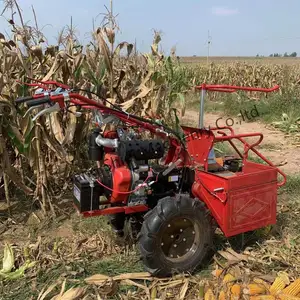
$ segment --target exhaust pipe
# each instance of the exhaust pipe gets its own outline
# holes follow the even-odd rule
[[[118,146],[118,139],[112,139],[104,138],[100,135],[98,135],[95,140],[95,141],[98,146],[102,146],[110,148],[117,148]]]

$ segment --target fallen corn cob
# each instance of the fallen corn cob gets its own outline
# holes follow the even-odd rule
[[[212,289],[208,289],[205,294],[204,296],[204,300],[215,300],[215,297],[213,293]]]
[[[288,286],[282,290],[282,294],[288,295],[297,296],[298,293],[300,293],[300,278],[296,280]]]
[[[241,292],[241,286],[239,284],[235,284],[231,287],[230,292],[231,290],[231,300],[238,300],[240,298]]]
[[[290,282],[287,274],[282,272],[278,274],[278,275],[273,283],[270,288],[270,292],[272,295],[276,295],[284,289]]]
[[[218,300],[226,300],[226,295],[224,291],[222,289],[219,294]]]
[[[248,284],[246,288],[243,290],[244,294],[252,296],[266,293],[266,288],[263,284],[253,283],[252,284]]]
[[[296,296],[284,294],[282,293],[281,295],[281,293],[277,295],[277,299],[284,300],[300,300],[300,298]]]
[[[223,279],[223,283],[227,284],[228,283],[235,281],[237,279],[231,274],[229,273],[225,275]]]
[[[275,296],[271,295],[259,295],[257,296],[250,296],[250,300],[274,300],[276,299]]]

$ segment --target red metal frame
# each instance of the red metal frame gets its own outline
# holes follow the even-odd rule
[[[80,213],[85,217],[92,217],[106,215],[121,213],[129,214],[143,212],[148,211],[148,207],[144,205],[138,205],[136,206],[130,206],[116,207],[112,207],[99,210],[88,211]],[[76,206],[75,207],[77,210]]]
[[[279,89],[281,87],[278,85],[273,86],[275,87],[270,88],[266,88],[248,87],[243,86],[227,85],[217,85],[207,84],[203,83],[202,85],[194,87],[199,90],[203,90],[221,92],[226,92],[231,93],[239,90],[248,91],[266,92],[267,93],[275,91]]]
[[[224,233],[227,237],[259,228],[276,222],[277,188],[285,184],[286,180],[286,175],[254,148],[263,140],[263,134],[257,133],[235,134],[233,129],[229,127],[202,129],[182,126],[185,136],[186,147],[185,149],[177,138],[168,136],[170,147],[164,164],[181,160],[180,166],[191,166],[195,171],[195,180],[191,191],[194,196],[205,202]],[[50,96],[51,101],[59,103],[61,109],[65,108],[66,100],[73,104],[77,104],[114,115],[127,124],[139,126],[161,137],[167,138],[162,127],[145,122],[106,106],[96,101],[75,93],[70,93],[66,99],[63,95]],[[214,144],[223,141],[228,141],[238,153],[243,160],[243,168],[241,172],[231,173],[208,173],[208,155]],[[209,91],[228,92],[232,93],[238,90],[265,92],[271,92],[279,89],[278,84],[270,89],[235,86],[231,85],[215,85],[203,84],[195,88]],[[143,212],[148,210],[147,206],[142,205],[133,207],[124,206],[114,207],[82,213],[84,217],[121,213],[128,213]],[[250,149],[269,165],[264,165],[248,161],[248,153]],[[244,154],[240,153],[234,144],[233,138],[244,144]],[[250,144],[244,140],[249,137],[258,137],[256,143]],[[279,184],[276,176],[279,172],[283,177],[283,181]],[[126,204],[126,196],[123,201],[120,205]],[[226,134],[223,130],[229,130],[230,134]],[[41,84],[54,84],[53,82],[43,83]]]

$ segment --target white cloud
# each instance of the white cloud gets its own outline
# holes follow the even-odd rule
[[[214,15],[221,16],[228,16],[235,15],[239,13],[238,9],[232,9],[224,7],[214,7],[212,8],[212,12]]]

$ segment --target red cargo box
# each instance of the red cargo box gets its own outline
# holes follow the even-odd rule
[[[268,166],[248,161],[245,161],[242,172],[233,173],[228,171],[217,173],[198,172],[193,188],[193,194],[201,199],[203,199],[212,213],[226,237],[257,229],[272,224],[276,223],[277,185],[277,177],[278,171],[276,167]]]

